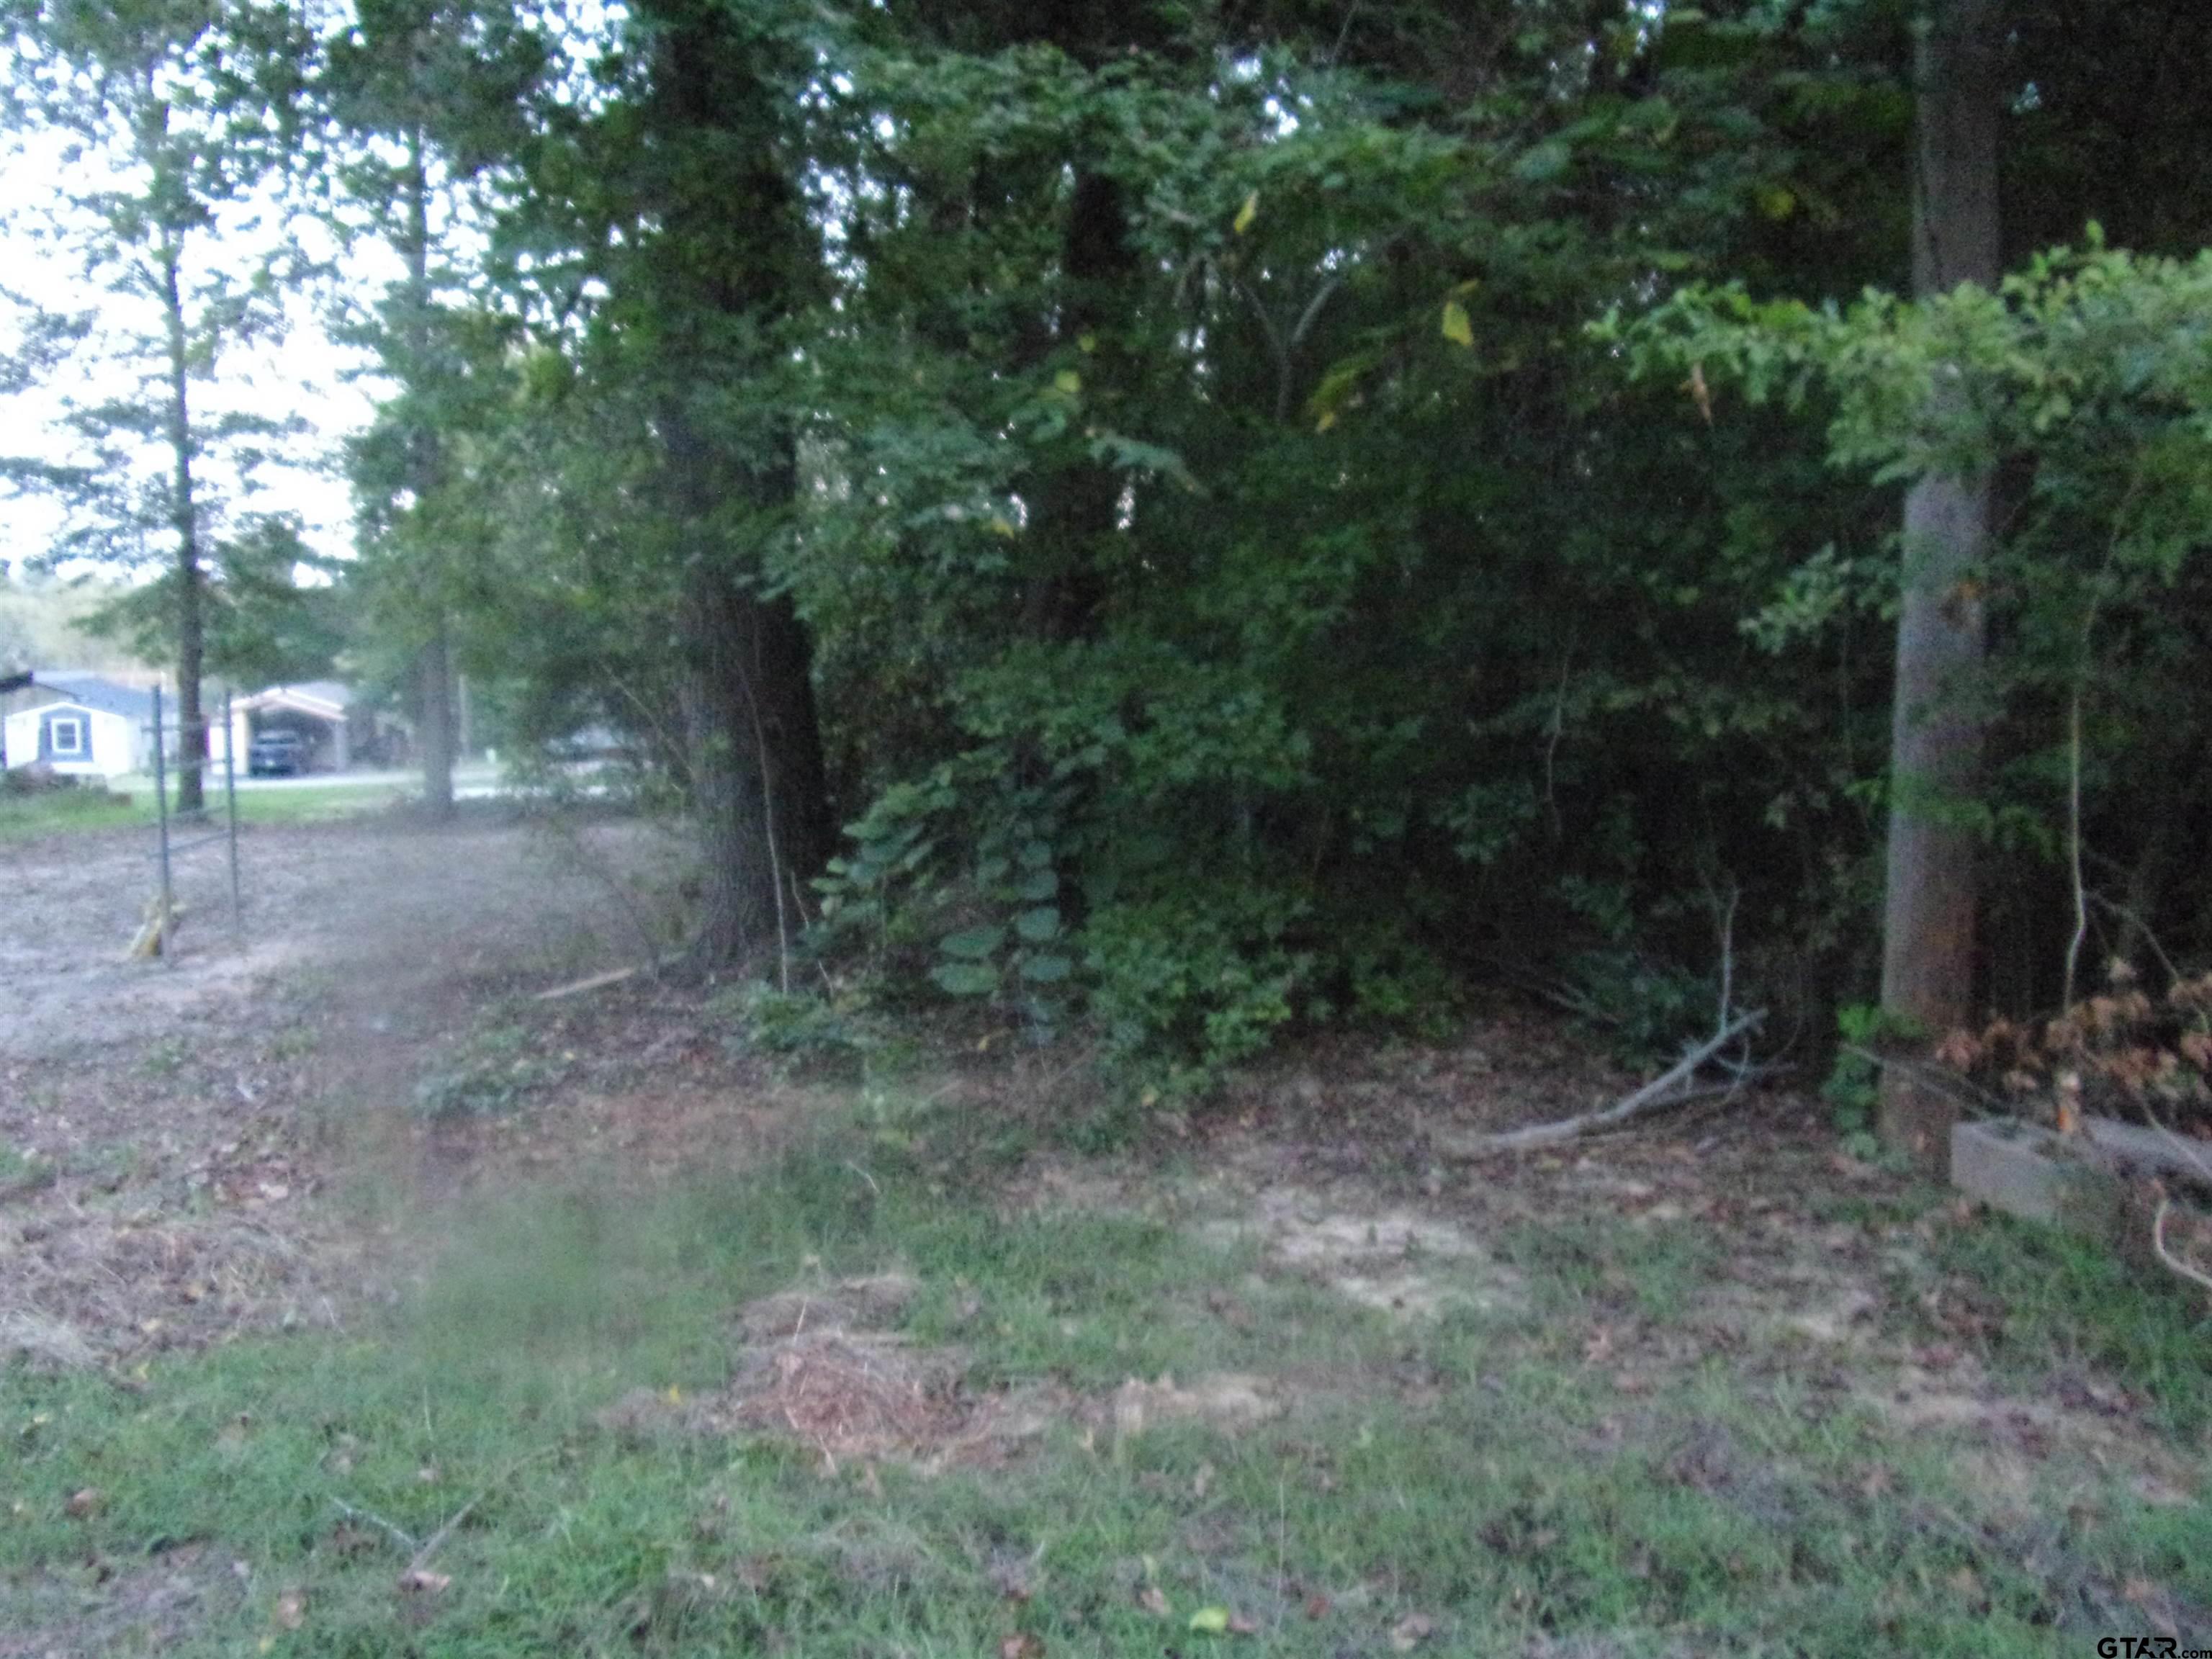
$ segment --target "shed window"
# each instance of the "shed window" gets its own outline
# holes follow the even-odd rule
[[[72,715],[58,715],[50,720],[51,750],[57,757],[81,757],[87,752],[85,720],[82,717]]]

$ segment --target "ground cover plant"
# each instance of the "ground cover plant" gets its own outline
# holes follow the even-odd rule
[[[1152,1652],[1243,1640],[1283,1654],[1442,1650],[2069,1652],[2096,1632],[2196,1624],[2212,1601],[2203,1507],[2146,1484],[2145,1468],[2053,1445],[1998,1472],[1978,1465],[1971,1419],[1901,1419],[1834,1376],[1835,1357],[1812,1339],[1665,1358],[1607,1332],[1674,1322],[1729,1277],[1694,1242],[1638,1230],[1608,1248],[1596,1223],[1527,1227],[1505,1251],[1528,1303],[1511,1312],[1404,1323],[1139,1216],[994,1210],[989,1184],[933,1195],[921,1159],[884,1154],[881,1134],[830,1133],[750,1178],[664,1195],[642,1211],[574,1191],[520,1192],[447,1241],[442,1264],[401,1309],[333,1334],[249,1339],[209,1353],[159,1357],[112,1376],[9,1376],[3,1409],[16,1452],[3,1544],[17,1612],[48,1640],[73,1626],[126,1650],[134,1613],[165,1650],[327,1652],[945,1651]],[[830,1320],[848,1274],[908,1275],[890,1357],[957,1348],[946,1386],[976,1413],[1006,1412],[1024,1388],[1048,1396],[1000,1439],[895,1431],[872,1443],[847,1418],[814,1440],[769,1416],[720,1421],[748,1361],[740,1311],[773,1293],[811,1292]],[[2190,1316],[2154,1286],[2129,1285],[2098,1314],[2054,1297],[1995,1342],[2045,1384],[2103,1322],[2174,1340]],[[2165,1426],[2177,1462],[2201,1460],[2205,1383],[2121,1369],[2094,1389]],[[2011,1297],[2045,1264],[2032,1246],[1985,1277],[1948,1280],[1946,1293]]]
[[[1557,1017],[1507,997],[1425,1042],[1338,1042],[1243,1073],[1208,1107],[1073,1134],[1098,1085],[1054,1048],[925,1038],[821,1074],[730,1034],[768,1003],[632,978],[546,1001],[629,934],[605,884],[572,878],[575,846],[513,821],[445,831],[384,821],[262,834],[270,942],[248,996],[213,947],[150,970],[182,998],[91,1045],[38,1004],[0,1028],[0,1127],[20,1176],[0,1189],[0,1652],[1170,1654],[2076,1653],[2106,1634],[2200,1632],[2212,1607],[2203,1486],[2212,1440],[2205,1309],[2173,1279],[2090,1243],[1991,1219],[1840,1148],[1818,1103],[1786,1092],[1686,1109],[1635,1134],[1474,1165],[1439,1153],[1449,1129],[1556,1115],[1562,1100],[1616,1091],[1622,1074]],[[416,1086],[486,1053],[486,1038],[562,1060],[541,1086],[462,1114],[424,1114]],[[89,843],[65,836],[9,855],[43,927]],[[608,822],[588,844],[620,865],[652,849]]]

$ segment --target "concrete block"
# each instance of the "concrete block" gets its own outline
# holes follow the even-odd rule
[[[2011,1119],[1961,1120],[1952,1133],[1951,1170],[1954,1187],[1996,1208],[2030,1219],[2049,1223],[2075,1223],[2094,1214],[2110,1198],[2111,1177],[2077,1156],[2070,1145],[2051,1130]]]

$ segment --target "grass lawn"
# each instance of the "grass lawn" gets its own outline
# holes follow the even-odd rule
[[[26,795],[0,794],[0,842],[29,840],[70,831],[111,829],[138,822],[150,811],[149,797],[113,793],[96,787],[48,791]]]
[[[0,841],[31,839],[58,833],[143,825],[151,833],[155,815],[151,780],[125,777],[105,790],[94,787],[52,791],[21,796],[0,796]],[[240,823],[293,823],[325,821],[380,811],[405,797],[390,786],[336,783],[242,790],[236,796]],[[207,794],[210,820],[219,827],[225,811],[219,779]]]
[[[1697,1222],[1530,1221],[1497,1246],[1519,1290],[1510,1304],[1413,1321],[1364,1307],[1175,1214],[1006,1201],[1005,1159],[960,1121],[880,1112],[830,1125],[761,1170],[639,1199],[576,1184],[445,1211],[436,1266],[393,1306],[347,1324],[156,1358],[123,1375],[0,1370],[0,1627],[55,1632],[83,1606],[82,1651],[193,1655],[1236,1655],[2088,1654],[2099,1632],[2153,1634],[2179,1609],[2212,1607],[2212,1509],[2160,1498],[2091,1446],[1993,1472],[1941,1423],[1903,1420],[1854,1387],[1821,1344],[1783,1339],[1709,1347],[1639,1376],[1605,1355],[1606,1333],[1639,1318],[1663,1328],[1721,1281],[1723,1257]],[[2035,1379],[2086,1364],[2112,1367],[2179,1456],[2202,1458],[2212,1406],[2197,1310],[2101,1255],[2021,1227],[1948,1228],[1935,1201],[1830,1206],[1819,1224],[1882,1241],[1921,1226],[1943,1271],[2005,1314],[1978,1337],[1992,1374]],[[897,1274],[902,1287],[857,1353],[892,1376],[930,1379],[890,1402],[921,1424],[915,1455],[836,1449],[845,1420],[804,1395],[800,1333],[834,1326],[844,1276]],[[978,1420],[1027,1421],[1013,1437],[966,1445],[942,1420],[956,1398]],[[734,1411],[745,1376],[787,1385],[766,1419]],[[742,1311],[795,1285],[773,1332]]]

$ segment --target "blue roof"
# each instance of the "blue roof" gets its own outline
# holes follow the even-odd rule
[[[33,684],[52,689],[86,708],[140,720],[151,720],[154,702],[149,691],[118,684],[93,675],[33,671]]]

